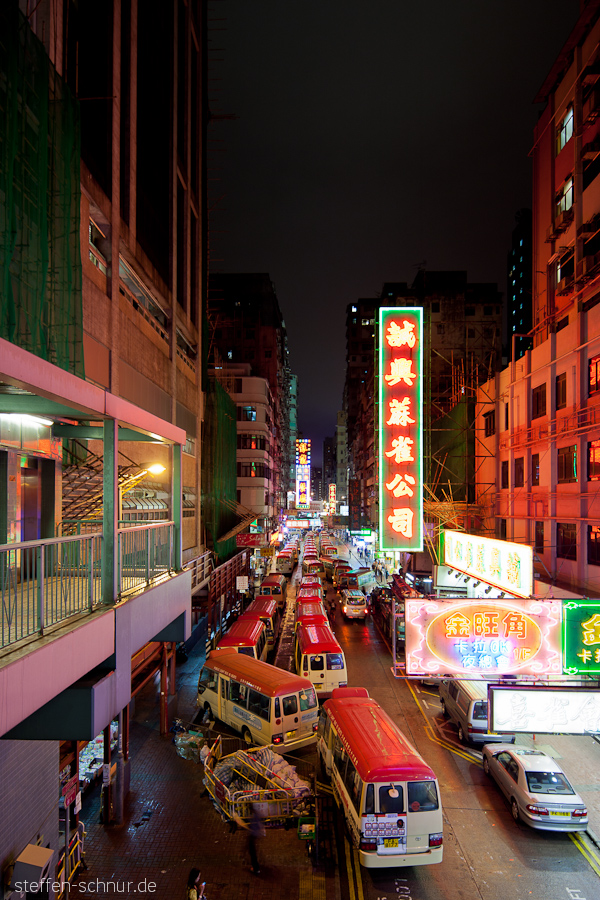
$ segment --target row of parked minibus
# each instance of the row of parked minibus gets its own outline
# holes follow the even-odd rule
[[[283,754],[316,744],[321,772],[331,779],[333,792],[362,865],[369,867],[391,867],[441,863],[443,850],[442,808],[437,777],[383,709],[360,687],[348,687],[345,655],[330,627],[324,603],[323,575],[308,571],[302,577],[294,604],[294,659],[296,675],[266,663],[267,654],[277,640],[286,603],[287,579],[282,571],[265,577],[252,604],[222,638],[218,648],[210,653],[201,672],[198,687],[198,705],[240,732],[249,744],[269,744]],[[328,546],[321,535],[320,548],[311,539],[305,543],[303,565]]]

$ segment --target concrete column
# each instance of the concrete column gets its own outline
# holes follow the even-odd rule
[[[174,566],[176,571],[180,571],[182,567],[182,449],[181,445],[177,444],[172,447],[172,518],[174,522]],[[201,497],[197,497],[198,504]]]
[[[118,519],[119,515],[118,502],[118,426],[116,421],[111,419],[104,422],[104,457],[103,480],[103,535],[104,543],[102,557],[102,599],[104,604],[109,605],[115,602],[118,594]]]

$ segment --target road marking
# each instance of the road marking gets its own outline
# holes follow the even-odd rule
[[[472,752],[466,749],[464,750],[447,740],[436,736],[433,732],[432,726],[429,722],[428,718],[424,711],[421,703],[409,681],[407,679],[406,683],[426,723],[425,731],[429,740],[436,743],[446,749],[470,762],[474,762],[482,768],[482,760]]]
[[[347,839],[344,835],[344,852],[345,856],[350,896],[349,895],[349,900],[356,900],[352,867],[350,851],[350,847]]]
[[[584,840],[581,833],[577,832],[569,832],[569,836],[579,851],[586,859],[596,874],[600,876],[600,857],[595,849],[587,844]]]
[[[364,900],[363,888],[362,883],[361,869],[358,851],[355,846],[353,849],[354,869],[355,868],[357,886],[358,900]]]

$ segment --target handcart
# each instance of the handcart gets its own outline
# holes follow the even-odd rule
[[[310,786],[294,774],[289,778],[281,768],[276,772],[264,762],[266,746],[252,750],[241,750],[222,758],[217,766],[205,769],[205,784],[214,801],[217,808],[225,820],[250,822],[256,811],[267,825],[288,825],[306,808],[311,792]],[[272,754],[281,762],[279,754]]]

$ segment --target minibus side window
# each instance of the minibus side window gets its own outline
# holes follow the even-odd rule
[[[281,716],[280,705],[280,699],[279,697],[275,697],[274,706],[274,713],[276,718],[280,718]]]
[[[221,696],[223,699],[227,699],[228,693],[228,692],[227,688],[228,684],[227,680],[223,677],[221,677]]]
[[[341,670],[344,668],[344,664],[343,657],[341,653],[327,653],[327,669],[331,671],[332,670]]]
[[[408,782],[407,787],[408,805],[408,809],[413,812],[420,811],[429,811],[439,809],[439,804],[435,782],[431,781],[423,781],[419,782]]]
[[[199,683],[199,691],[200,689],[215,691],[217,690],[218,674],[206,667],[204,667],[201,673]]]
[[[231,679],[230,686],[230,699],[239,705],[246,707],[247,699],[247,689],[246,685],[241,684]]]
[[[404,808],[403,799],[403,788],[402,784],[388,784],[379,786],[379,803],[380,813],[402,813]]]
[[[321,655],[315,655],[310,657],[310,667],[311,671],[323,671],[325,666],[324,665],[324,657]]]
[[[255,650],[254,647],[250,646],[248,647],[244,647],[240,646],[237,651],[241,654],[246,655],[253,657],[255,657]],[[257,659],[259,657],[257,656],[256,656]]]
[[[300,699],[300,710],[304,711],[315,708],[317,705],[316,693],[314,688],[308,688],[300,691],[299,697]]]
[[[269,702],[268,698],[257,691],[249,689],[248,706],[249,711],[267,721],[269,720]]]
[[[298,711],[298,703],[296,694],[283,698],[283,716],[291,715],[295,715]]]
[[[368,815],[373,815],[375,811],[374,804],[374,784],[368,784],[365,792],[364,813]]]
[[[334,762],[342,780],[344,780],[347,761],[347,756],[339,736],[336,736],[334,748]]]
[[[318,733],[321,738],[328,744],[328,737],[330,729],[330,721],[324,709],[321,709],[319,717],[318,726]]]

